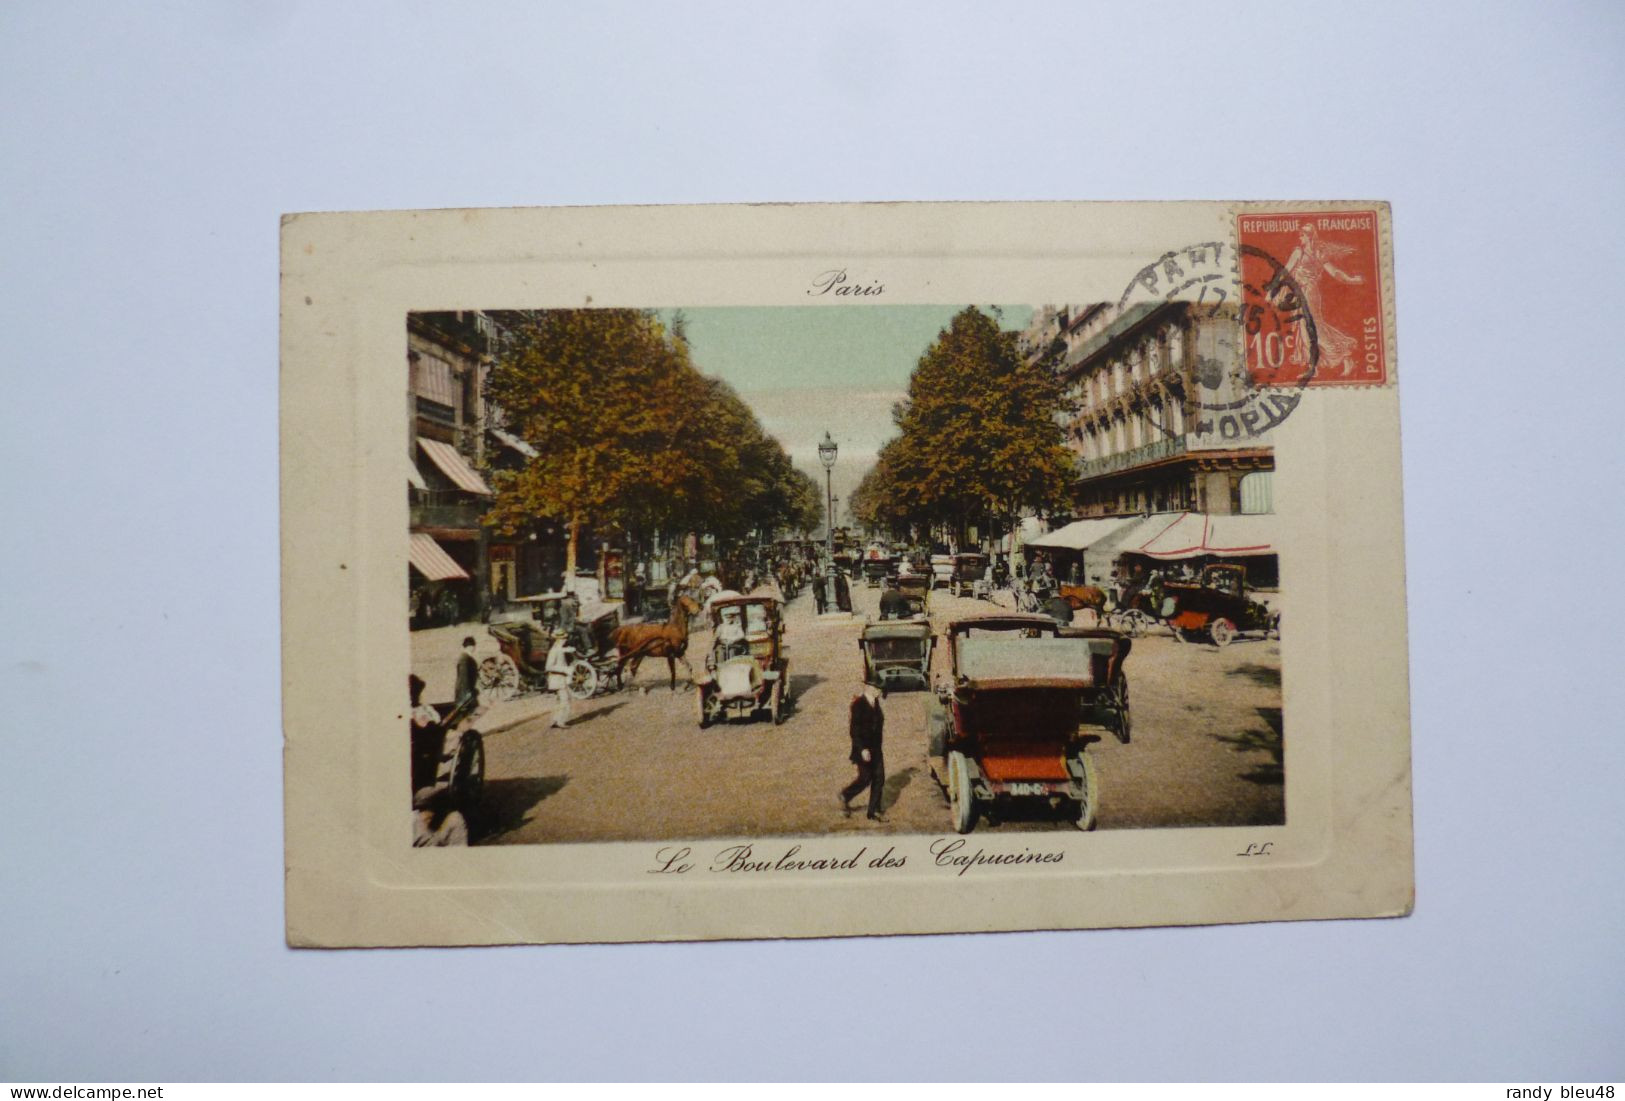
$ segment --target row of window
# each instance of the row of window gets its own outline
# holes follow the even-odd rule
[[[1124,487],[1086,491],[1082,503],[1084,514],[1099,515],[1191,511],[1198,507],[1192,478],[1184,477],[1147,486]],[[1272,471],[1254,471],[1244,475],[1234,487],[1234,497],[1228,504],[1230,510],[1248,515],[1273,513]],[[1208,507],[1212,511],[1217,502],[1209,502]]]
[[[1168,402],[1112,420],[1104,431],[1094,423],[1078,422],[1072,433],[1082,459],[1091,460],[1131,451],[1143,446],[1183,435],[1185,431],[1183,403],[1172,397]]]

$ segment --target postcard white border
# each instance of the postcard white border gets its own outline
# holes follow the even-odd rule
[[[417,309],[601,306],[807,305],[810,276],[837,265],[864,269],[887,284],[876,304],[1116,300],[1137,269],[1166,251],[1203,241],[1232,241],[1240,209],[1376,209],[1380,215],[1390,374],[1395,377],[1389,213],[1385,203],[919,204],[587,208],[297,215],[284,219],[282,242],[282,510],[287,931],[290,944],[332,946],[711,939],[1098,927],[1397,915],[1413,903],[1408,699],[1397,390],[1311,390],[1275,437],[1283,578],[1294,594],[1292,623],[1282,639],[1287,819],[1286,826],[971,836],[987,852],[1062,848],[1061,864],[978,868],[963,876],[930,863],[929,835],[887,836],[911,857],[904,870],[801,873],[650,875],[654,852],[671,841],[412,850],[400,792],[400,685],[407,667],[405,500],[398,454],[408,429],[401,385],[406,312]],[[861,843],[846,835],[805,839],[805,847],[841,854]],[[1239,857],[1249,842],[1269,840],[1269,857]],[[691,842],[703,854],[727,842]],[[765,852],[789,842],[760,839]]]

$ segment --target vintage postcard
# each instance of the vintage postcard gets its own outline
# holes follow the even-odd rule
[[[1073,928],[1405,915],[1413,902],[1406,628],[1391,220],[1381,201],[804,205],[290,214],[282,226],[282,463],[287,939],[300,946],[436,945],[822,936]]]

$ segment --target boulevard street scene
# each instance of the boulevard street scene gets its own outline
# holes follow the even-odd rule
[[[416,845],[647,841],[863,832],[902,834],[1255,826],[1285,823],[1280,641],[1283,607],[1267,438],[1239,447],[1199,431],[1201,387],[1216,360],[1243,355],[1233,320],[1168,301],[1149,305],[844,306],[423,313],[408,316],[410,669],[410,751],[405,753]]]

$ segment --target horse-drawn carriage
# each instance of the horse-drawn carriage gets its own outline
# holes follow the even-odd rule
[[[795,561],[782,561],[775,567],[774,576],[786,603],[795,599],[800,593],[804,576],[803,569],[800,563]]]
[[[783,721],[789,702],[790,690],[781,607],[776,599],[763,596],[737,596],[713,601],[708,614],[713,630],[712,646],[705,662],[705,671],[696,681],[699,725],[703,728],[726,718],[730,712],[768,715],[776,725]]]
[[[564,609],[566,593],[550,593],[513,600],[522,610],[494,618],[487,630],[502,652],[481,661],[478,684],[483,698],[505,700],[523,691],[546,689],[546,658],[556,636],[564,631],[570,666],[568,690],[580,700],[620,686],[620,655],[613,638],[620,625],[619,613],[612,609],[570,627]]]
[[[928,750],[934,776],[948,793],[955,831],[966,833],[973,829],[979,813],[1008,811],[1023,803],[1044,802],[1053,810],[1065,809],[1079,830],[1093,827],[1098,809],[1098,780],[1087,747],[1105,730],[1126,744],[1130,736],[1128,686],[1123,667],[1132,642],[1117,632],[1101,628],[1063,629],[1047,616],[1008,614],[958,620],[947,627],[949,669],[928,715]]]

